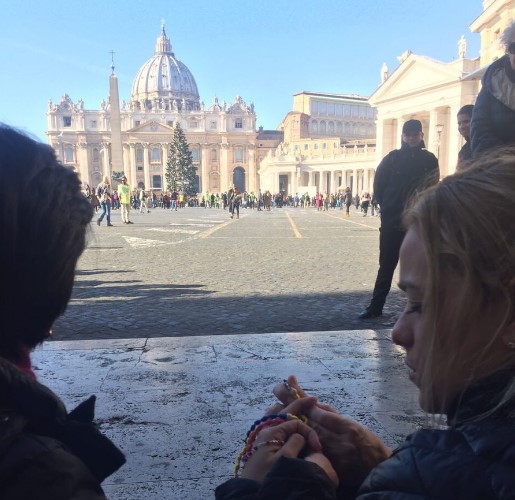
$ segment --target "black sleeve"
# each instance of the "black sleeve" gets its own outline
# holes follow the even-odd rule
[[[328,477],[322,469],[315,464],[301,459],[297,459],[281,457],[275,464],[262,483],[245,479],[232,479],[217,487],[215,492],[217,500],[299,500],[303,499],[318,500],[336,500],[336,491]]]
[[[375,197],[380,206],[383,201],[383,196],[388,179],[389,169],[391,165],[392,161],[392,152],[391,152],[383,158],[376,170],[373,188]]]
[[[476,157],[479,153],[496,146],[502,145],[502,141],[494,134],[492,125],[491,112],[491,101],[494,97],[483,87],[477,98],[472,117],[471,126],[471,144],[473,157]]]

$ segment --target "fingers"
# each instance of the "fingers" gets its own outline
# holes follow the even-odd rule
[[[304,440],[304,445],[300,448],[306,446],[313,451],[321,451],[321,444],[315,431],[299,420],[295,419],[296,420],[291,420],[272,427],[269,427],[261,431],[258,436],[257,441],[261,442],[264,441],[277,440],[287,442],[293,434],[299,434]],[[293,444],[289,449],[290,451],[296,449]]]
[[[289,438],[282,448],[280,452],[284,457],[294,458],[298,457],[304,448],[306,444],[306,439],[301,435],[297,433],[293,433]]]

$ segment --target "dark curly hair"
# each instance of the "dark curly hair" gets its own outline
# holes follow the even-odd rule
[[[52,148],[0,123],[0,262],[3,267],[3,285],[0,289],[0,356],[15,360],[21,348],[32,348],[45,339],[54,322],[65,310],[72,291],[76,263],[85,247],[86,229],[92,217],[92,206],[80,191],[80,182],[76,174],[59,163]]]

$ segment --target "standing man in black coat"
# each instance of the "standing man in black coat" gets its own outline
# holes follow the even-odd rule
[[[376,171],[374,182],[374,195],[380,205],[381,211],[380,245],[379,268],[370,305],[359,315],[359,319],[368,319],[382,315],[383,307],[391,287],[392,278],[399,259],[399,252],[405,233],[401,220],[402,213],[408,201],[416,191],[420,191],[439,181],[439,168],[437,158],[424,148],[422,126],[420,121],[412,119],[404,123],[402,131],[402,144],[401,149],[391,151],[381,162]]]

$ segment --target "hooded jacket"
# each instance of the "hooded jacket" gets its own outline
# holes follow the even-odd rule
[[[515,144],[515,73],[511,68],[509,57],[505,55],[490,65],[482,79],[482,88],[477,98],[472,117],[471,126],[471,144],[474,158],[480,153],[497,146],[510,145]]]
[[[29,499],[38,500],[89,500],[106,499],[100,483],[126,462],[124,456],[107,437],[103,436],[93,423],[95,399],[94,395],[69,413],[60,399],[46,387],[23,373],[10,362],[0,358],[0,499],[7,500]]]

